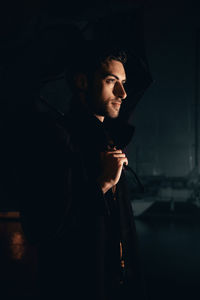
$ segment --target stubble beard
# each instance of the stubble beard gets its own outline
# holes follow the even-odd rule
[[[90,101],[88,103],[93,112],[94,113],[100,116],[112,118],[117,118],[119,115],[120,110],[121,106],[115,105],[114,106],[115,100],[108,100],[104,102],[98,100],[94,102],[94,96],[92,93],[88,93],[87,95],[87,99]]]
[[[116,104],[114,104],[114,101],[109,101],[105,103],[104,108],[104,112],[106,117],[113,118],[113,119],[118,117],[119,115],[120,110],[120,106]]]

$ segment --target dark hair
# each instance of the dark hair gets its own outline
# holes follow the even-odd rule
[[[105,42],[99,43],[93,41],[93,42],[86,41],[80,45],[79,49],[74,49],[74,51],[69,59],[67,66],[68,66],[67,75],[67,80],[72,87],[73,85],[73,79],[76,73],[82,73],[86,74],[90,78],[92,78],[96,70],[100,67],[102,63],[112,60],[116,60],[120,62],[125,65],[127,60],[127,56],[126,51],[114,45],[110,45],[106,42],[106,45],[102,44]]]

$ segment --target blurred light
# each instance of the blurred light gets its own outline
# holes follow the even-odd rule
[[[25,242],[23,237],[21,233],[19,232],[14,232],[12,236],[11,235],[10,243],[10,247],[11,255],[12,259],[17,260],[21,260],[23,258],[25,251]]]

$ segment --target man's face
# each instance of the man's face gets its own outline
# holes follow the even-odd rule
[[[92,104],[94,113],[99,116],[106,117],[114,118],[118,117],[121,105],[123,101],[127,95],[125,90],[124,85],[126,81],[126,76],[124,67],[122,63],[118,61],[114,60],[109,60],[102,64],[100,69],[96,71],[94,79],[94,89],[92,95]]]

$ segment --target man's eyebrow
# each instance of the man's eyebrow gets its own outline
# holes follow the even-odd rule
[[[119,77],[114,74],[110,73],[105,73],[104,76],[105,79],[107,76],[111,76],[117,79],[118,81],[119,79]],[[126,79],[123,79],[125,80],[121,80],[124,82],[126,82]]]

